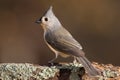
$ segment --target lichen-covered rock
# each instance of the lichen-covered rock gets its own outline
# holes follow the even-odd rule
[[[22,62],[21,64],[15,63],[3,63],[5,64],[0,64],[0,80],[45,80],[53,77],[60,71],[58,69],[53,66],[53,67],[41,66],[25,63],[23,64]]]
[[[94,77],[88,76],[87,72],[85,72],[85,70],[81,64],[77,63],[59,63],[58,65],[53,63],[50,67],[50,64],[48,68],[48,66],[32,65],[34,64],[24,63],[4,63],[0,64],[0,80],[120,80],[120,67],[114,66],[110,64],[105,65],[103,64],[99,64],[94,62],[93,65],[97,69],[101,71],[101,76],[92,76]]]

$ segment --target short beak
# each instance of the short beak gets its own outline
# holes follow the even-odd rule
[[[40,24],[41,22],[41,18],[37,20],[36,19],[35,23]]]

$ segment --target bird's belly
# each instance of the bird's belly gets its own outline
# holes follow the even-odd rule
[[[71,56],[64,53],[61,53],[59,54],[60,56],[66,58]]]

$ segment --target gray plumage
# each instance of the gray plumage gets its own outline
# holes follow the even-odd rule
[[[73,37],[61,24],[57,18],[54,14],[52,10],[52,7],[49,8],[49,9],[41,19],[36,22],[39,23],[40,23],[44,30],[44,38],[46,43],[52,51],[56,54],[56,56],[55,60],[59,54],[60,55],[63,57],[73,56],[76,57],[77,60],[83,65],[85,69],[88,73],[89,75],[93,76],[100,75],[99,71],[98,71],[94,68],[89,60],[85,57],[85,53],[82,51],[82,47]]]

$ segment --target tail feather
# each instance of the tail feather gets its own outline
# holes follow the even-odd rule
[[[100,75],[100,72],[96,69],[95,69],[89,60],[84,56],[80,57],[77,57],[77,60],[83,65],[85,69],[88,73],[90,76],[95,76]]]

